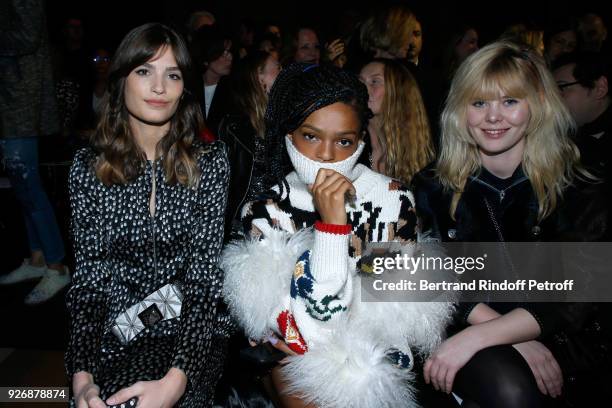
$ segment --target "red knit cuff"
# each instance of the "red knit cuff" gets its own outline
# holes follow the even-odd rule
[[[285,310],[277,316],[277,321],[281,333],[287,346],[293,351],[300,355],[301,355],[308,351],[308,347],[299,331],[293,315],[287,310]]]
[[[321,221],[317,220],[314,225],[315,229],[319,231],[334,234],[342,235],[346,235],[350,233],[353,227],[349,224],[342,225],[336,224],[332,224],[324,223]]]

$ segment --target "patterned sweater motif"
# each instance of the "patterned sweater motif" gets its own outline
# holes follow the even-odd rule
[[[303,229],[314,227],[314,240],[311,248],[298,257],[291,281],[290,292],[282,296],[274,316],[270,316],[270,326],[282,335],[295,352],[301,353],[321,342],[326,342],[333,329],[345,319],[351,303],[355,297],[353,293],[353,280],[360,267],[361,256],[368,243],[389,241],[416,242],[416,218],[413,195],[405,186],[362,165],[356,165],[351,175],[357,194],[354,202],[346,204],[348,227],[332,226],[319,222],[311,194],[295,172],[287,176],[290,189],[289,196],[285,193],[280,201],[270,200],[250,202],[243,208],[242,219],[247,235],[263,239],[274,229],[279,229],[289,234],[294,234]],[[289,325],[274,327],[274,323],[289,321]],[[291,321],[298,326],[292,327]]]

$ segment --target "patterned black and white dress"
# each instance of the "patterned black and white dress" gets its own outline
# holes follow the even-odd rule
[[[228,164],[223,143],[215,143],[204,147],[198,147],[196,157],[201,173],[197,188],[167,184],[160,160],[147,163],[143,172],[135,181],[122,185],[105,186],[94,174],[92,165],[97,156],[90,148],[77,152],[70,174],[70,193],[72,209],[72,226],[76,263],[72,285],[66,298],[70,314],[71,332],[66,358],[67,371],[70,376],[79,371],[90,372],[101,389],[100,396],[104,400],[120,389],[141,381],[161,379],[172,366],[182,369],[188,377],[187,389],[179,404],[183,407],[202,407],[211,405],[223,361],[228,320],[218,311],[223,272],[217,266],[223,237],[223,221],[227,198]],[[183,297],[180,319],[162,320],[143,330],[126,345],[122,345],[111,330],[118,315],[168,283],[180,285]],[[152,217],[148,206],[155,177],[155,211]]]

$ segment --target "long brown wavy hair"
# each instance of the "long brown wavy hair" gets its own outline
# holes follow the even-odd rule
[[[101,117],[91,142],[99,157],[94,165],[96,175],[105,185],[124,184],[134,180],[143,171],[146,161],[146,156],[135,140],[129,124],[129,115],[125,102],[125,85],[127,76],[137,67],[152,59],[167,47],[171,48],[184,81],[184,90],[174,115],[171,119],[168,133],[161,139],[156,148],[156,157],[161,157],[167,183],[195,186],[200,174],[194,155],[194,141],[203,126],[202,114],[191,90],[194,84],[191,61],[185,42],[175,31],[159,23],[150,23],[138,27],[129,32],[122,41],[114,56],[109,69],[108,96],[103,107]]]
[[[409,184],[415,174],[433,160],[434,155],[429,122],[421,93],[414,77],[408,69],[395,60],[385,59],[374,59],[373,63],[381,63],[384,67],[384,95],[381,107],[380,133],[386,146],[385,169],[386,175]]]

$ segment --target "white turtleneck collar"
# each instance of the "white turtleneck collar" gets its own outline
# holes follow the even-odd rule
[[[314,184],[318,171],[322,168],[334,170],[346,177],[354,182],[358,175],[353,174],[358,159],[364,149],[365,143],[361,140],[356,150],[351,156],[343,160],[331,163],[318,162],[307,157],[299,152],[288,135],[285,138],[286,147],[289,157],[296,172],[300,179],[306,184]]]
[[[289,137],[286,137],[287,152],[295,170],[289,174],[286,178],[291,187],[290,200],[293,205],[304,210],[313,211],[314,205],[311,194],[308,189],[307,185],[314,183],[317,173],[320,168],[326,168],[334,170],[343,175],[353,182],[357,195],[357,199],[359,200],[366,196],[376,183],[384,182],[385,177],[373,171],[367,167],[361,164],[356,163],[365,145],[364,142],[360,142],[358,148],[351,156],[344,160],[332,163],[324,163],[315,161],[308,158],[298,151]],[[285,198],[286,191],[282,194]]]

